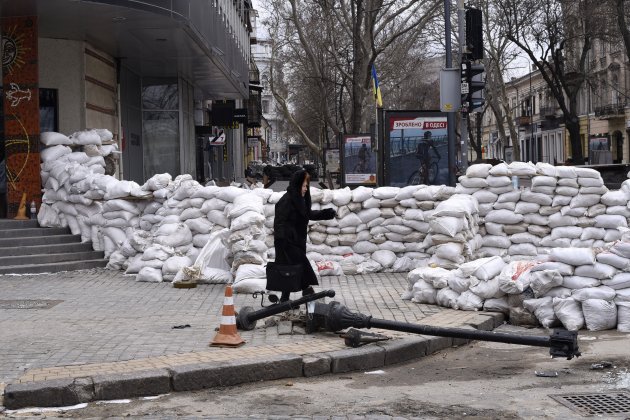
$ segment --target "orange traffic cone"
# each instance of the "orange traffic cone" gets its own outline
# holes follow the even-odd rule
[[[237,347],[245,343],[245,342],[240,336],[237,331],[236,321],[233,298],[232,288],[229,284],[226,287],[220,327],[218,332],[210,344],[212,346]]]
[[[16,216],[15,215],[14,220],[26,220],[30,219],[26,216],[26,200],[27,194],[23,193]]]

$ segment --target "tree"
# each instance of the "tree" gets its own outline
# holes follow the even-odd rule
[[[484,108],[484,113],[488,108],[492,113],[497,123],[498,135],[502,144],[508,145],[508,133],[512,143],[514,160],[520,160],[520,146],[517,128],[514,123],[514,108],[507,95],[506,80],[512,73],[512,67],[518,55],[515,45],[503,33],[498,10],[500,4],[495,0],[479,1],[474,5],[481,9],[485,18],[483,27],[484,43],[484,56],[483,61],[486,75],[485,96],[487,108]],[[507,134],[505,129],[506,123],[508,128]]]
[[[406,60],[426,26],[439,12],[441,0],[286,0],[265,0],[270,17],[266,22],[275,44],[274,55],[276,63],[273,67],[276,76],[282,75],[285,84],[281,86],[273,76],[271,82],[272,91],[286,118],[306,144],[319,154],[321,150],[322,129],[331,130],[334,135],[343,132],[359,133],[367,131],[370,113],[365,112],[371,100],[371,67],[378,59],[386,57],[388,65],[404,69],[409,69]],[[388,52],[399,51],[402,46],[408,47],[405,53],[397,56]]]
[[[526,55],[540,73],[563,113],[565,126],[569,133],[572,157],[575,163],[580,164],[584,163],[583,148],[580,131],[577,97],[588,76],[587,60],[593,39],[605,37],[605,20],[600,17],[606,13],[605,2],[594,0],[498,0],[501,22],[504,29],[504,35]]]

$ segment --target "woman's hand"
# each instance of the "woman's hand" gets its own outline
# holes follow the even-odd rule
[[[322,215],[324,219],[324,220],[328,220],[332,219],[336,217],[336,212],[334,209],[330,208],[327,208],[322,210]]]

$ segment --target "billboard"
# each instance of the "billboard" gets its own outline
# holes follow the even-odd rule
[[[343,184],[348,186],[353,185],[363,185],[376,186],[376,155],[371,149],[371,136],[368,134],[345,134],[342,139],[343,167]]]
[[[433,185],[449,184],[448,159],[447,113],[435,111],[386,111],[384,119],[384,134],[385,185],[401,187],[420,184]]]

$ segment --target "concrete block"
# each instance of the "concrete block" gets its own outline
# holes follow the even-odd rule
[[[290,321],[280,321],[277,326],[278,335],[288,335],[292,334],[292,322]]]
[[[498,318],[493,315],[497,315],[501,318],[503,318],[503,314],[499,313],[492,314],[490,313],[480,313],[475,316],[474,321],[470,324],[478,330],[483,331],[492,331],[496,326],[496,318]]]
[[[331,373],[331,360],[330,356],[324,355],[310,355],[303,357],[303,375],[306,377],[318,376],[321,375]]]
[[[95,395],[95,399],[100,400],[107,400],[120,399],[163,394],[170,392],[170,372],[166,369],[151,370],[118,374],[98,375],[93,377]]]
[[[270,356],[263,359],[235,360],[231,361],[180,366],[170,369],[173,391],[189,391],[215,387],[237,385],[237,384],[302,376],[303,362],[301,356],[288,354]]]
[[[17,409],[27,407],[50,407],[75,405],[84,402],[88,402],[94,400],[94,388],[91,378],[68,378],[43,381],[10,384],[5,388],[4,395],[4,406],[9,409]]]
[[[385,349],[373,344],[368,344],[358,348],[345,349],[327,353],[332,358],[331,367],[332,373],[337,373],[361,370],[365,370],[384,366],[385,362]]]
[[[429,355],[441,350],[452,347],[453,343],[452,337],[427,336],[422,336],[427,338],[427,350],[426,354]]]
[[[390,365],[420,358],[425,356],[427,352],[428,344],[427,338],[421,337],[408,337],[406,338],[398,339],[376,343],[378,346],[385,349],[385,365]]]

